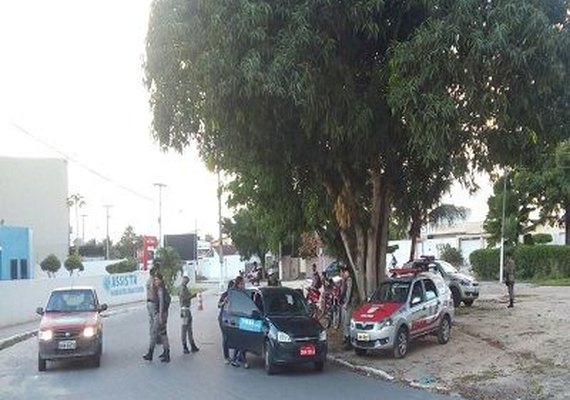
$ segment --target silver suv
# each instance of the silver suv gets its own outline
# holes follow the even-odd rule
[[[395,358],[402,358],[407,354],[409,341],[415,338],[431,334],[436,334],[440,344],[445,344],[449,341],[454,314],[454,308],[450,290],[443,279],[439,274],[413,269],[403,269],[396,271],[396,276],[381,283],[369,302],[354,310],[351,322],[351,342],[357,355],[365,355],[369,349],[392,349]]]
[[[436,259],[426,256],[404,264],[403,268],[420,268],[426,270],[434,270],[440,273],[450,288],[455,308],[459,307],[462,301],[468,307],[472,306],[473,302],[479,297],[479,283],[473,276],[460,272],[451,264],[443,260]]]

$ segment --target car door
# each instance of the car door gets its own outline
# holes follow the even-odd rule
[[[426,320],[425,324],[427,330],[434,330],[438,328],[439,324],[439,317],[442,306],[439,298],[439,294],[435,284],[431,279],[425,278],[423,281],[425,292],[425,306],[427,307]]]
[[[224,308],[222,319],[223,328],[227,336],[228,343],[228,347],[237,349],[241,349],[260,354],[264,338],[264,318],[252,298],[252,292],[247,290],[231,289],[228,293],[228,300]]]
[[[412,289],[410,292],[410,298],[408,299],[410,308],[410,332],[411,336],[416,336],[422,333],[426,330],[427,307],[425,300],[425,293],[422,280],[416,280],[413,284]]]

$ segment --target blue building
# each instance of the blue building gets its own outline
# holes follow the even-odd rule
[[[0,226],[0,280],[30,279],[33,278],[33,267],[31,257],[31,231],[29,228],[8,226]]]

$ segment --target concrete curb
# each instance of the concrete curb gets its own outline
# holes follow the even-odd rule
[[[370,376],[374,376],[384,380],[391,382],[397,380],[394,376],[380,369],[374,368],[369,366],[365,366],[354,364],[339,357],[328,354],[327,356],[327,360],[341,366]],[[408,379],[404,379],[403,382],[411,387],[419,389],[436,391],[442,393],[450,393],[450,389],[444,386],[430,383],[426,384]]]
[[[14,335],[5,339],[0,340],[0,351],[26,340],[32,337],[37,335],[37,330],[31,330],[33,331],[29,331]]]

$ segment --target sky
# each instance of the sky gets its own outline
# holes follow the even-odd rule
[[[159,182],[167,185],[163,192],[163,233],[194,232],[196,225],[201,236],[207,233],[217,234],[217,178],[206,169],[193,148],[182,154],[161,152],[151,136],[152,117],[148,103],[148,94],[143,84],[143,55],[151,0],[49,0],[1,0],[0,5],[0,122],[0,156],[68,158],[69,194],[80,193],[87,203],[79,212],[85,215],[85,238],[105,237],[105,204],[111,204],[110,238],[118,238],[127,225],[133,225],[137,233],[153,235],[158,234],[158,191],[152,184]],[[486,200],[491,191],[486,178],[480,177],[481,190],[476,196],[469,196],[467,191],[456,185],[444,200],[471,208],[469,220],[483,220],[487,211]],[[232,213],[224,207],[224,217]]]

